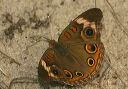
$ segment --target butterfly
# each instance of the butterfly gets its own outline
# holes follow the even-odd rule
[[[89,81],[93,80],[98,74],[101,68],[102,62],[103,62],[104,50],[105,50],[104,47],[103,43],[101,41],[101,36],[100,32],[102,29],[102,25],[101,21],[103,17],[102,11],[98,8],[92,8],[88,10],[81,14],[71,22],[70,23],[62,32],[57,41],[46,38],[46,40],[49,44],[49,48],[45,51],[39,62],[38,71],[38,75],[40,84],[44,85],[47,84],[53,85],[56,84],[72,86],[78,86],[82,84],[86,84]]]

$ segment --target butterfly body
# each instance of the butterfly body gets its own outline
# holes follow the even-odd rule
[[[70,23],[63,31],[59,37],[58,42],[57,42],[53,40],[48,40],[50,46],[49,47],[45,52],[40,60],[38,69],[39,77],[40,82],[47,82],[45,83],[57,81],[59,83],[63,83],[68,85],[75,86],[81,84],[86,83],[90,80],[92,80],[98,73],[100,69],[102,63],[104,52],[104,47],[100,39],[101,24],[102,14],[101,10],[97,8],[93,8],[86,11],[79,16]]]

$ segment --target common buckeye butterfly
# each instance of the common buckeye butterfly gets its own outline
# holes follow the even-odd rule
[[[102,25],[101,22],[102,16],[103,18],[102,11],[98,8],[91,8],[80,15],[71,22],[63,31],[59,37],[58,42],[54,41],[56,40],[51,40],[46,38],[49,44],[49,48],[46,50],[41,59],[39,63],[38,70],[39,82],[42,84],[53,84],[55,83],[64,85],[75,86],[83,84],[85,84],[89,81],[93,79],[97,76],[102,64],[104,52],[104,46],[101,41],[100,36],[100,32],[102,28],[101,25]]]

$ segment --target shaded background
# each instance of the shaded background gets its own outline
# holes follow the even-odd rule
[[[48,37],[48,38],[57,40],[58,37],[62,31],[70,22],[72,20],[80,14],[90,8],[96,7],[100,8],[103,12],[104,17],[103,20],[103,29],[101,34],[101,38],[106,50],[105,54],[109,56],[110,60],[110,67],[105,73],[100,82],[100,87],[98,83],[91,83],[81,88],[84,89],[128,89],[128,5],[128,1],[124,0],[97,0],[95,6],[95,0],[0,0],[0,89],[8,89],[11,83],[10,89],[40,89],[39,85],[37,81],[37,71],[38,63],[42,55],[49,45],[44,41],[43,42],[43,37]]]

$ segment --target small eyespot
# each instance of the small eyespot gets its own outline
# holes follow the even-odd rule
[[[87,29],[86,27],[84,31],[86,36],[88,37],[92,37],[94,35],[94,31],[91,27],[87,27]]]
[[[76,75],[79,76],[83,76],[83,73],[79,72],[76,72]]]
[[[87,44],[86,43],[85,48],[88,53],[95,53],[97,51],[97,47],[96,44]]]
[[[54,75],[59,75],[59,71],[57,69],[53,69],[52,72]]]
[[[89,66],[93,66],[95,63],[94,59],[93,58],[89,58],[88,57],[87,62]]]
[[[51,73],[52,73],[56,76],[60,75],[61,74],[61,70],[55,65],[53,65],[50,67]]]
[[[73,77],[71,72],[67,70],[64,70],[65,74],[67,78],[72,78]]]

